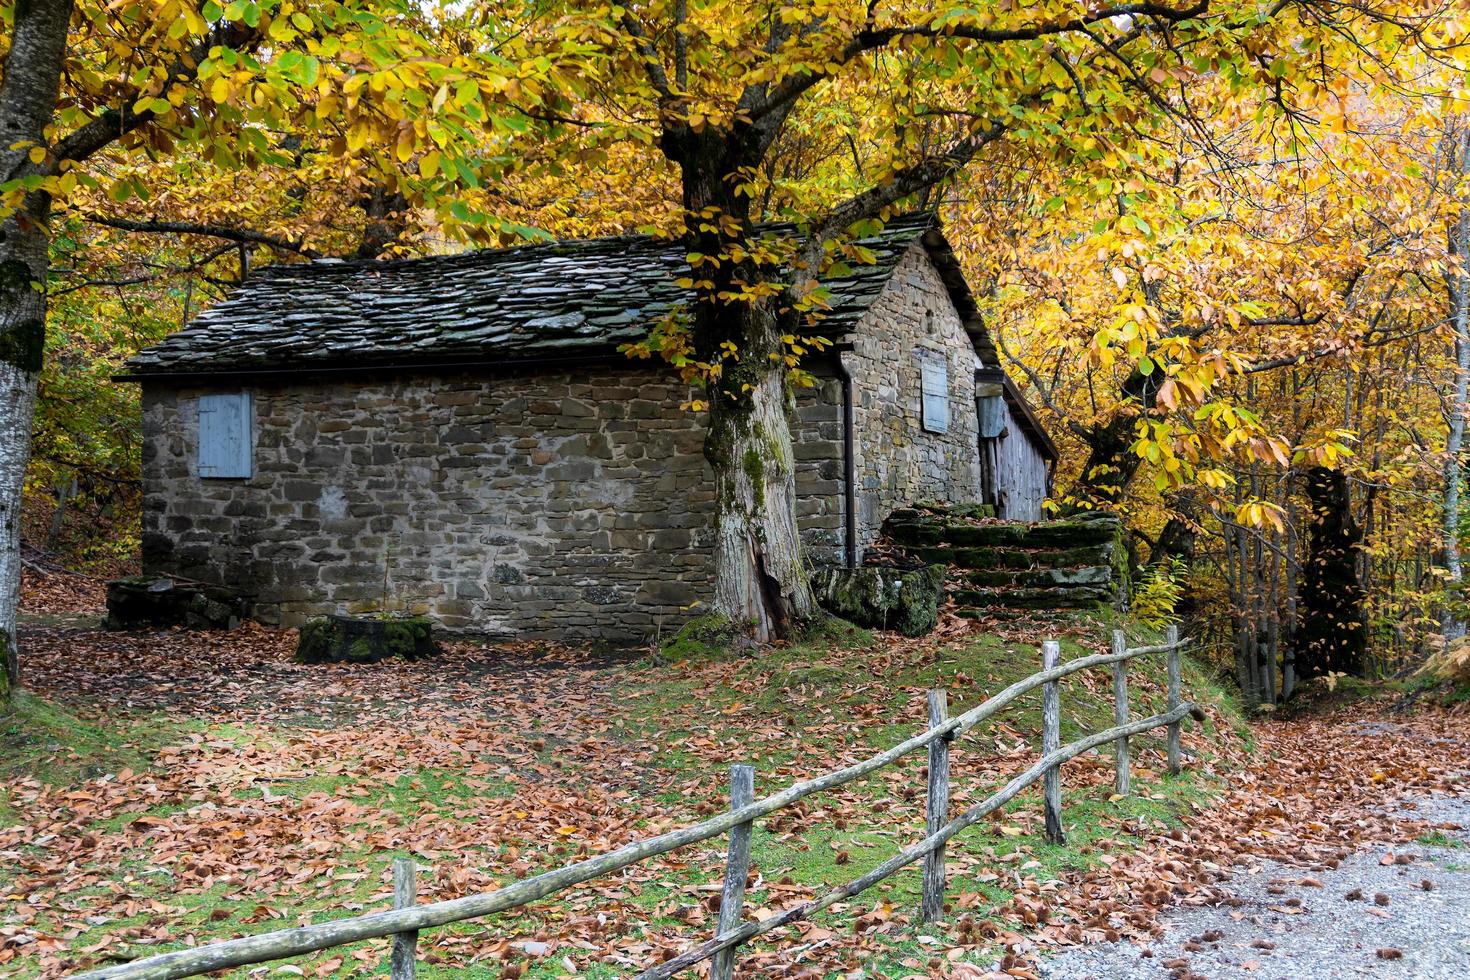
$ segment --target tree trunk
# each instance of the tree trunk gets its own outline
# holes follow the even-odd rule
[[[748,627],[758,643],[788,635],[794,626],[811,617],[815,608],[797,525],[794,455],[787,413],[790,399],[784,369],[764,368],[744,404],[714,399],[705,452],[714,472],[717,508],[715,609],[735,623]]]
[[[1302,678],[1323,676],[1331,672],[1362,675],[1366,650],[1366,627],[1363,611],[1364,594],[1357,575],[1357,559],[1362,533],[1353,518],[1347,480],[1342,472],[1315,466],[1306,473],[1306,490],[1311,509],[1308,553],[1300,597],[1300,642],[1296,665]]]
[[[682,126],[664,137],[664,152],[680,165],[687,225],[685,240],[691,251],[717,260],[697,269],[698,298],[692,311],[692,345],[699,361],[720,364],[720,371],[706,383],[710,414],[704,453],[714,473],[716,500],[714,609],[762,643],[787,636],[816,610],[797,524],[795,466],[789,414],[794,409],[781,338],[799,329],[789,296],[783,294],[742,299],[754,284],[777,282],[787,271],[757,262],[745,247],[752,233],[749,199],[736,191],[754,150],[748,133],[695,132]]]
[[[1459,544],[1463,474],[1461,456],[1470,404],[1470,213],[1463,208],[1447,230],[1448,251],[1461,264],[1448,270],[1447,277],[1455,370],[1449,410],[1443,493],[1442,535],[1447,576],[1446,600],[1442,617],[1442,630],[1447,643],[1467,635],[1461,587],[1463,572]],[[1450,136],[1450,174],[1461,179],[1470,168],[1470,124]]]
[[[21,574],[20,536],[22,488],[29,458],[31,430],[44,347],[48,256],[47,222],[51,203],[48,193],[37,191],[28,194],[0,225],[0,666],[0,699],[8,698],[20,679],[16,630]],[[45,130],[52,120],[60,91],[60,75],[72,5],[71,0],[37,0],[17,6],[0,92],[0,175],[8,181],[42,172],[29,158],[31,148],[46,145]]]
[[[1119,503],[1143,461],[1132,448],[1137,440],[1136,426],[1139,414],[1153,410],[1160,381],[1160,373],[1147,376],[1135,371],[1121,385],[1122,402],[1114,415],[1105,422],[1091,428],[1084,441],[1088,449],[1088,456],[1072,492],[1080,501],[1086,501],[1089,507],[1110,508]]]

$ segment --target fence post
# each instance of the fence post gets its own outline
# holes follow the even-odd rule
[[[1044,801],[1045,831],[1047,840],[1056,844],[1065,844],[1065,836],[1062,821],[1061,773],[1059,764],[1047,770],[1044,776]],[[1046,755],[1061,748],[1060,727],[1060,682],[1052,679],[1043,686],[1042,712],[1043,722],[1042,754]],[[1051,670],[1060,664],[1060,650],[1058,641],[1048,640],[1042,644],[1043,670]]]
[[[1178,626],[1169,626],[1167,630],[1168,654],[1168,710],[1172,711],[1179,705],[1181,696],[1181,670]],[[1181,772],[1181,738],[1182,720],[1169,724],[1167,731],[1167,746],[1168,772],[1176,775]]]
[[[730,829],[725,876],[722,891],[716,935],[722,935],[737,928],[741,924],[747,879],[749,872],[751,840],[753,822],[744,822]],[[754,768],[748,765],[732,765],[731,770],[731,809],[736,810],[754,801]],[[736,946],[717,952],[712,964],[710,976],[711,980],[733,980]]]
[[[419,933],[415,930],[394,934],[390,962],[390,980],[414,980],[416,973],[416,945]],[[398,909],[409,908],[416,904],[416,865],[411,859],[397,858],[393,865],[393,908]]]
[[[1120,660],[1114,663],[1115,726],[1127,725],[1129,718],[1126,661]],[[1118,795],[1125,796],[1130,794],[1130,750],[1128,737],[1124,736],[1115,741],[1115,754],[1116,768],[1115,791]],[[1126,634],[1121,630],[1114,630],[1112,641],[1112,651],[1116,656],[1125,653],[1127,649]]]
[[[949,799],[949,737],[938,737],[929,742],[928,751],[927,834],[932,835],[944,827],[948,821]],[[941,846],[925,855],[922,886],[921,917],[923,922],[933,922],[943,918],[946,881],[945,848]],[[929,690],[927,694],[930,729],[943,724],[948,720],[947,695],[944,690]]]

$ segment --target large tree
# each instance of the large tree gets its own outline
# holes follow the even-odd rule
[[[1277,119],[1292,133],[1309,124],[1301,105],[1346,85],[1361,63],[1376,71],[1372,50],[1379,41],[1418,40],[1439,12],[1401,3],[1105,2],[1086,5],[1067,0],[981,5],[825,1],[804,5],[655,0],[626,6],[574,5],[557,20],[575,19],[609,57],[573,121],[592,140],[643,138],[677,167],[696,303],[683,320],[662,327],[642,350],[657,349],[705,386],[710,419],[706,450],[717,486],[716,609],[766,640],[813,610],[795,521],[793,455],[787,418],[792,365],[813,342],[822,296],[815,284],[829,262],[861,260],[842,245],[851,233],[926,199],[983,163],[1060,168],[1085,176],[1072,193],[1109,179],[1119,185],[1154,169],[1166,172],[1179,139],[1200,139],[1205,110],[1192,104],[1191,91],[1224,99],[1238,115]],[[773,162],[790,132],[832,141],[832,102],[850,110],[835,136],[851,150],[812,175],[782,181]],[[1125,481],[1136,465],[1132,418],[1121,416],[1092,432],[1099,474],[1112,466]],[[1162,389],[1146,363],[1125,382],[1125,395],[1145,412]],[[779,236],[761,232],[758,221],[773,214],[796,221],[796,230]]]

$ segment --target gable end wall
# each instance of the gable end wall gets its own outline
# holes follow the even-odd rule
[[[877,541],[883,520],[892,510],[920,501],[965,503],[979,500],[978,422],[974,394],[975,349],[939,274],[921,245],[915,244],[899,262],[885,290],[863,316],[852,335],[853,352],[842,355],[855,382],[859,544],[865,549]],[[927,433],[922,426],[921,363],[925,357],[943,358],[948,365],[950,424],[945,434]]]

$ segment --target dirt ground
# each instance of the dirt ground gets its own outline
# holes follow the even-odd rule
[[[734,761],[757,765],[758,793],[859,760],[920,729],[926,688],[944,686],[956,711],[1035,669],[1037,636],[1060,635],[1068,657],[1102,648],[1109,624],[1085,619],[975,626],[953,623],[925,642],[862,634],[830,635],[791,649],[654,666],[562,647],[449,645],[442,656],[420,663],[328,668],[292,664],[293,632],[247,626],[233,632],[111,634],[71,623],[57,610],[25,630],[24,680],[33,694],[0,734],[0,765],[11,779],[0,812],[0,940],[0,972],[47,977],[174,948],[386,906],[391,859],[411,855],[419,864],[421,901],[467,895],[699,819],[724,807],[725,770]],[[1442,714],[1397,721],[1391,737],[1368,737],[1352,714],[1243,730],[1208,690],[1208,673],[1192,669],[1187,687],[1206,693],[1210,722],[1186,733],[1187,777],[1161,775],[1158,739],[1138,741],[1135,797],[1112,799],[1108,757],[1082,757],[1065,774],[1069,847],[1046,845],[1032,795],[957,842],[950,856],[950,915],[933,927],[916,924],[917,873],[906,873],[745,955],[747,975],[781,977],[1035,976],[1056,953],[1118,940],[1155,943],[1168,909],[1211,907],[1229,899],[1228,869],[1274,861],[1311,873],[1360,851],[1401,846],[1438,832],[1425,817],[1393,808],[1398,800],[1464,791],[1465,719]],[[724,845],[693,848],[516,914],[426,934],[421,977],[623,977],[710,934]],[[780,814],[757,828],[749,913],[761,917],[859,875],[923,830],[923,758],[911,763]],[[956,745],[953,807],[968,806],[1035,758],[1037,706],[1028,702],[1002,724]],[[1107,726],[1109,679],[1100,673],[1067,692],[1067,735]],[[380,969],[387,945],[368,943],[298,961],[312,976],[363,976]],[[1159,671],[1137,671],[1137,711],[1162,701]]]

